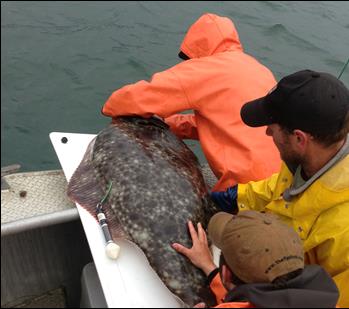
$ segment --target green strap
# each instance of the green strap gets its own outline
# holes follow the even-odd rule
[[[112,180],[109,184],[109,186],[105,195],[102,200],[101,200],[99,204],[103,204],[109,195],[112,187]]]

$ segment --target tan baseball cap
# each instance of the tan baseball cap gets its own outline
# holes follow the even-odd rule
[[[220,212],[214,215],[211,219],[208,226],[208,235],[216,246],[221,249],[226,262],[237,277],[247,283],[262,283],[271,282],[278,277],[299,269],[304,269],[304,254],[302,242],[297,233],[290,227],[281,222],[275,215],[253,211],[243,211],[236,215],[232,215],[224,212]]]

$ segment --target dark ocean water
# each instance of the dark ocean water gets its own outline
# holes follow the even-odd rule
[[[272,70],[278,79],[286,75],[305,68],[332,73],[338,75],[349,56],[349,2],[309,1],[290,1],[286,2],[260,1],[249,2],[205,1],[175,1],[61,2],[50,1],[40,2],[1,1],[1,166],[17,163],[22,164],[22,171],[42,170],[61,168],[49,139],[49,132],[56,131],[96,134],[111,121],[99,113],[105,101],[114,90],[126,84],[149,78],[156,72],[164,70],[180,61],[177,56],[179,46],[189,26],[203,13],[210,12],[229,17],[233,19],[239,32],[245,51],[254,56]],[[199,144],[189,141],[196,154],[204,161]],[[341,79],[349,87],[349,67]]]

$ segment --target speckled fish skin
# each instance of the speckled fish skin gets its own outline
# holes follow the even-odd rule
[[[86,209],[94,216],[96,204],[102,199],[110,182],[112,181],[112,189],[103,208],[105,212],[113,238],[126,237],[135,242],[145,253],[151,265],[168,288],[190,306],[202,300],[201,296],[206,279],[202,272],[192,265],[188,259],[174,251],[171,247],[171,243],[178,242],[188,247],[192,245],[187,226],[187,221],[202,222],[205,226],[210,218],[217,210],[209,198],[206,186],[200,170],[198,160],[189,148],[171,132],[161,120],[120,117],[109,127],[100,132],[90,144],[83,160],[68,185],[68,195]]]

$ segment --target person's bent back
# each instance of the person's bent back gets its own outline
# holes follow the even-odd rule
[[[270,176],[279,170],[281,162],[278,152],[271,138],[265,135],[265,129],[261,128],[257,129],[250,128],[243,123],[240,116],[240,110],[244,102],[263,96],[276,84],[273,74],[263,65],[244,51],[234,24],[229,18],[218,16],[214,14],[203,14],[190,28],[181,45],[181,56],[187,60],[165,71],[154,74],[150,82],[144,81],[123,87],[112,94],[103,107],[102,112],[105,116],[115,117],[123,115],[139,115],[145,117],[149,117],[155,114],[165,119],[166,122],[179,137],[200,140],[202,149],[211,168],[219,180],[213,190],[223,190],[237,183],[245,183],[251,180],[259,180]],[[183,115],[178,113],[187,110],[193,110],[195,114]]]

